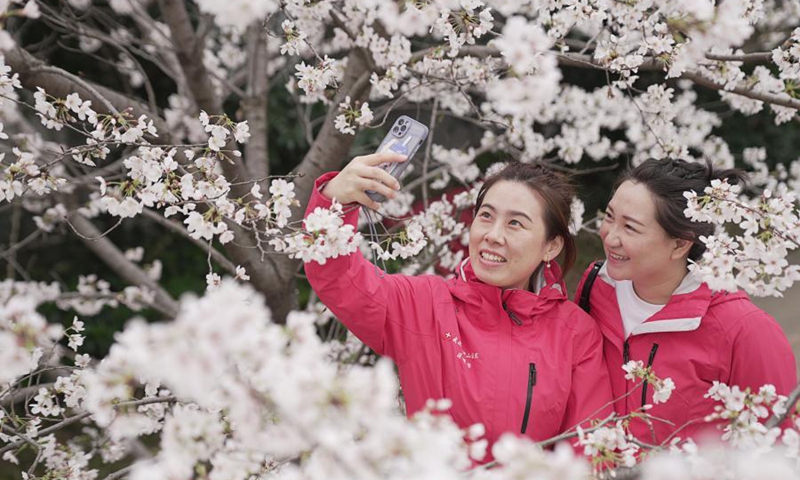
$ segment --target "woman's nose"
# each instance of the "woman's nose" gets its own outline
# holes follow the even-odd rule
[[[502,227],[498,222],[494,222],[486,232],[485,237],[486,240],[492,243],[502,243],[504,236],[503,232]]]
[[[604,226],[605,228],[600,231],[603,242],[605,245],[615,247],[620,245],[619,238],[616,232],[616,228],[612,226],[608,227]]]

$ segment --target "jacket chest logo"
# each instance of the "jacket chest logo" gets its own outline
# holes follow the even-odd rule
[[[472,368],[472,360],[479,360],[479,352],[470,352],[464,349],[460,338],[451,334],[450,332],[445,332],[442,336],[442,340],[445,345],[453,344],[456,351],[456,358],[460,360],[467,368]]]

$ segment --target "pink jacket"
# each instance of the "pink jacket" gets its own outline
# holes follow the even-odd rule
[[[323,265],[313,262],[305,263],[305,272],[313,288],[325,305],[359,338],[380,355],[386,355],[396,362],[409,416],[422,408],[428,399],[450,398],[453,403],[450,413],[458,425],[464,427],[477,423],[484,424],[490,445],[504,432],[516,432],[537,441],[548,439],[590,418],[600,418],[610,413],[611,392],[607,371],[602,356],[602,337],[594,321],[565,297],[565,288],[549,276],[539,294],[516,289],[504,290],[479,282],[468,263],[463,264],[459,275],[449,281],[437,276],[378,275],[377,269],[358,252],[347,256],[329,260]],[[307,215],[317,207],[329,207],[330,203],[317,189],[334,174],[326,174],[319,179],[308,206]],[[357,208],[345,215],[346,223],[356,224]]]
[[[604,354],[609,370],[615,399],[628,395],[615,403],[616,413],[625,415],[645,404],[653,404],[651,388],[639,386],[640,381],[625,380],[622,365],[629,360],[640,360],[650,365],[659,378],[671,377],[675,384],[675,389],[667,403],[655,405],[647,412],[652,416],[669,421],[674,425],[654,420],[651,427],[641,419],[632,419],[630,426],[632,433],[643,442],[659,444],[674,436],[684,438],[707,434],[715,427],[703,421],[704,417],[712,412],[716,402],[703,397],[715,380],[731,386],[737,385],[743,390],[747,387],[756,392],[763,384],[773,384],[779,394],[787,395],[797,383],[795,358],[787,338],[775,320],[752,303],[744,292],[728,293],[713,293],[705,283],[698,283],[674,294],[663,309],[633,330],[626,342],[615,290],[615,281],[608,276],[604,264],[591,288],[589,313],[597,321],[604,338]],[[580,295],[590,267],[577,288],[576,302]]]

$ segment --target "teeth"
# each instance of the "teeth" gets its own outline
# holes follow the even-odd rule
[[[504,258],[499,256],[484,252],[481,252],[481,257],[485,259],[490,261],[502,263],[506,261]]]
[[[622,260],[626,260],[629,258],[620,255],[612,254],[614,253],[609,253],[609,255],[612,259],[622,261]]]

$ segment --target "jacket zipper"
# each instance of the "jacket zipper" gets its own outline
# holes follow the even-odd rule
[[[658,349],[659,345],[655,342],[652,346],[648,360],[647,368],[652,367],[656,353]],[[646,379],[643,384],[642,391],[642,408],[646,404],[648,383]]]
[[[630,358],[630,346],[628,340],[629,339],[625,339],[623,345],[623,366],[629,362]],[[626,380],[626,387],[625,389],[626,397],[628,396],[629,392],[628,382]],[[625,403],[626,407],[626,415],[627,413],[627,407],[628,403],[626,399]]]
[[[528,424],[534,389],[537,381],[537,376],[536,367],[535,363],[529,363],[529,375],[527,391],[527,396],[524,414],[521,427],[521,434],[525,434]]]
[[[521,326],[523,322],[517,318],[517,316],[507,308],[507,304],[503,301],[502,306],[504,310],[512,321],[516,324]]]

